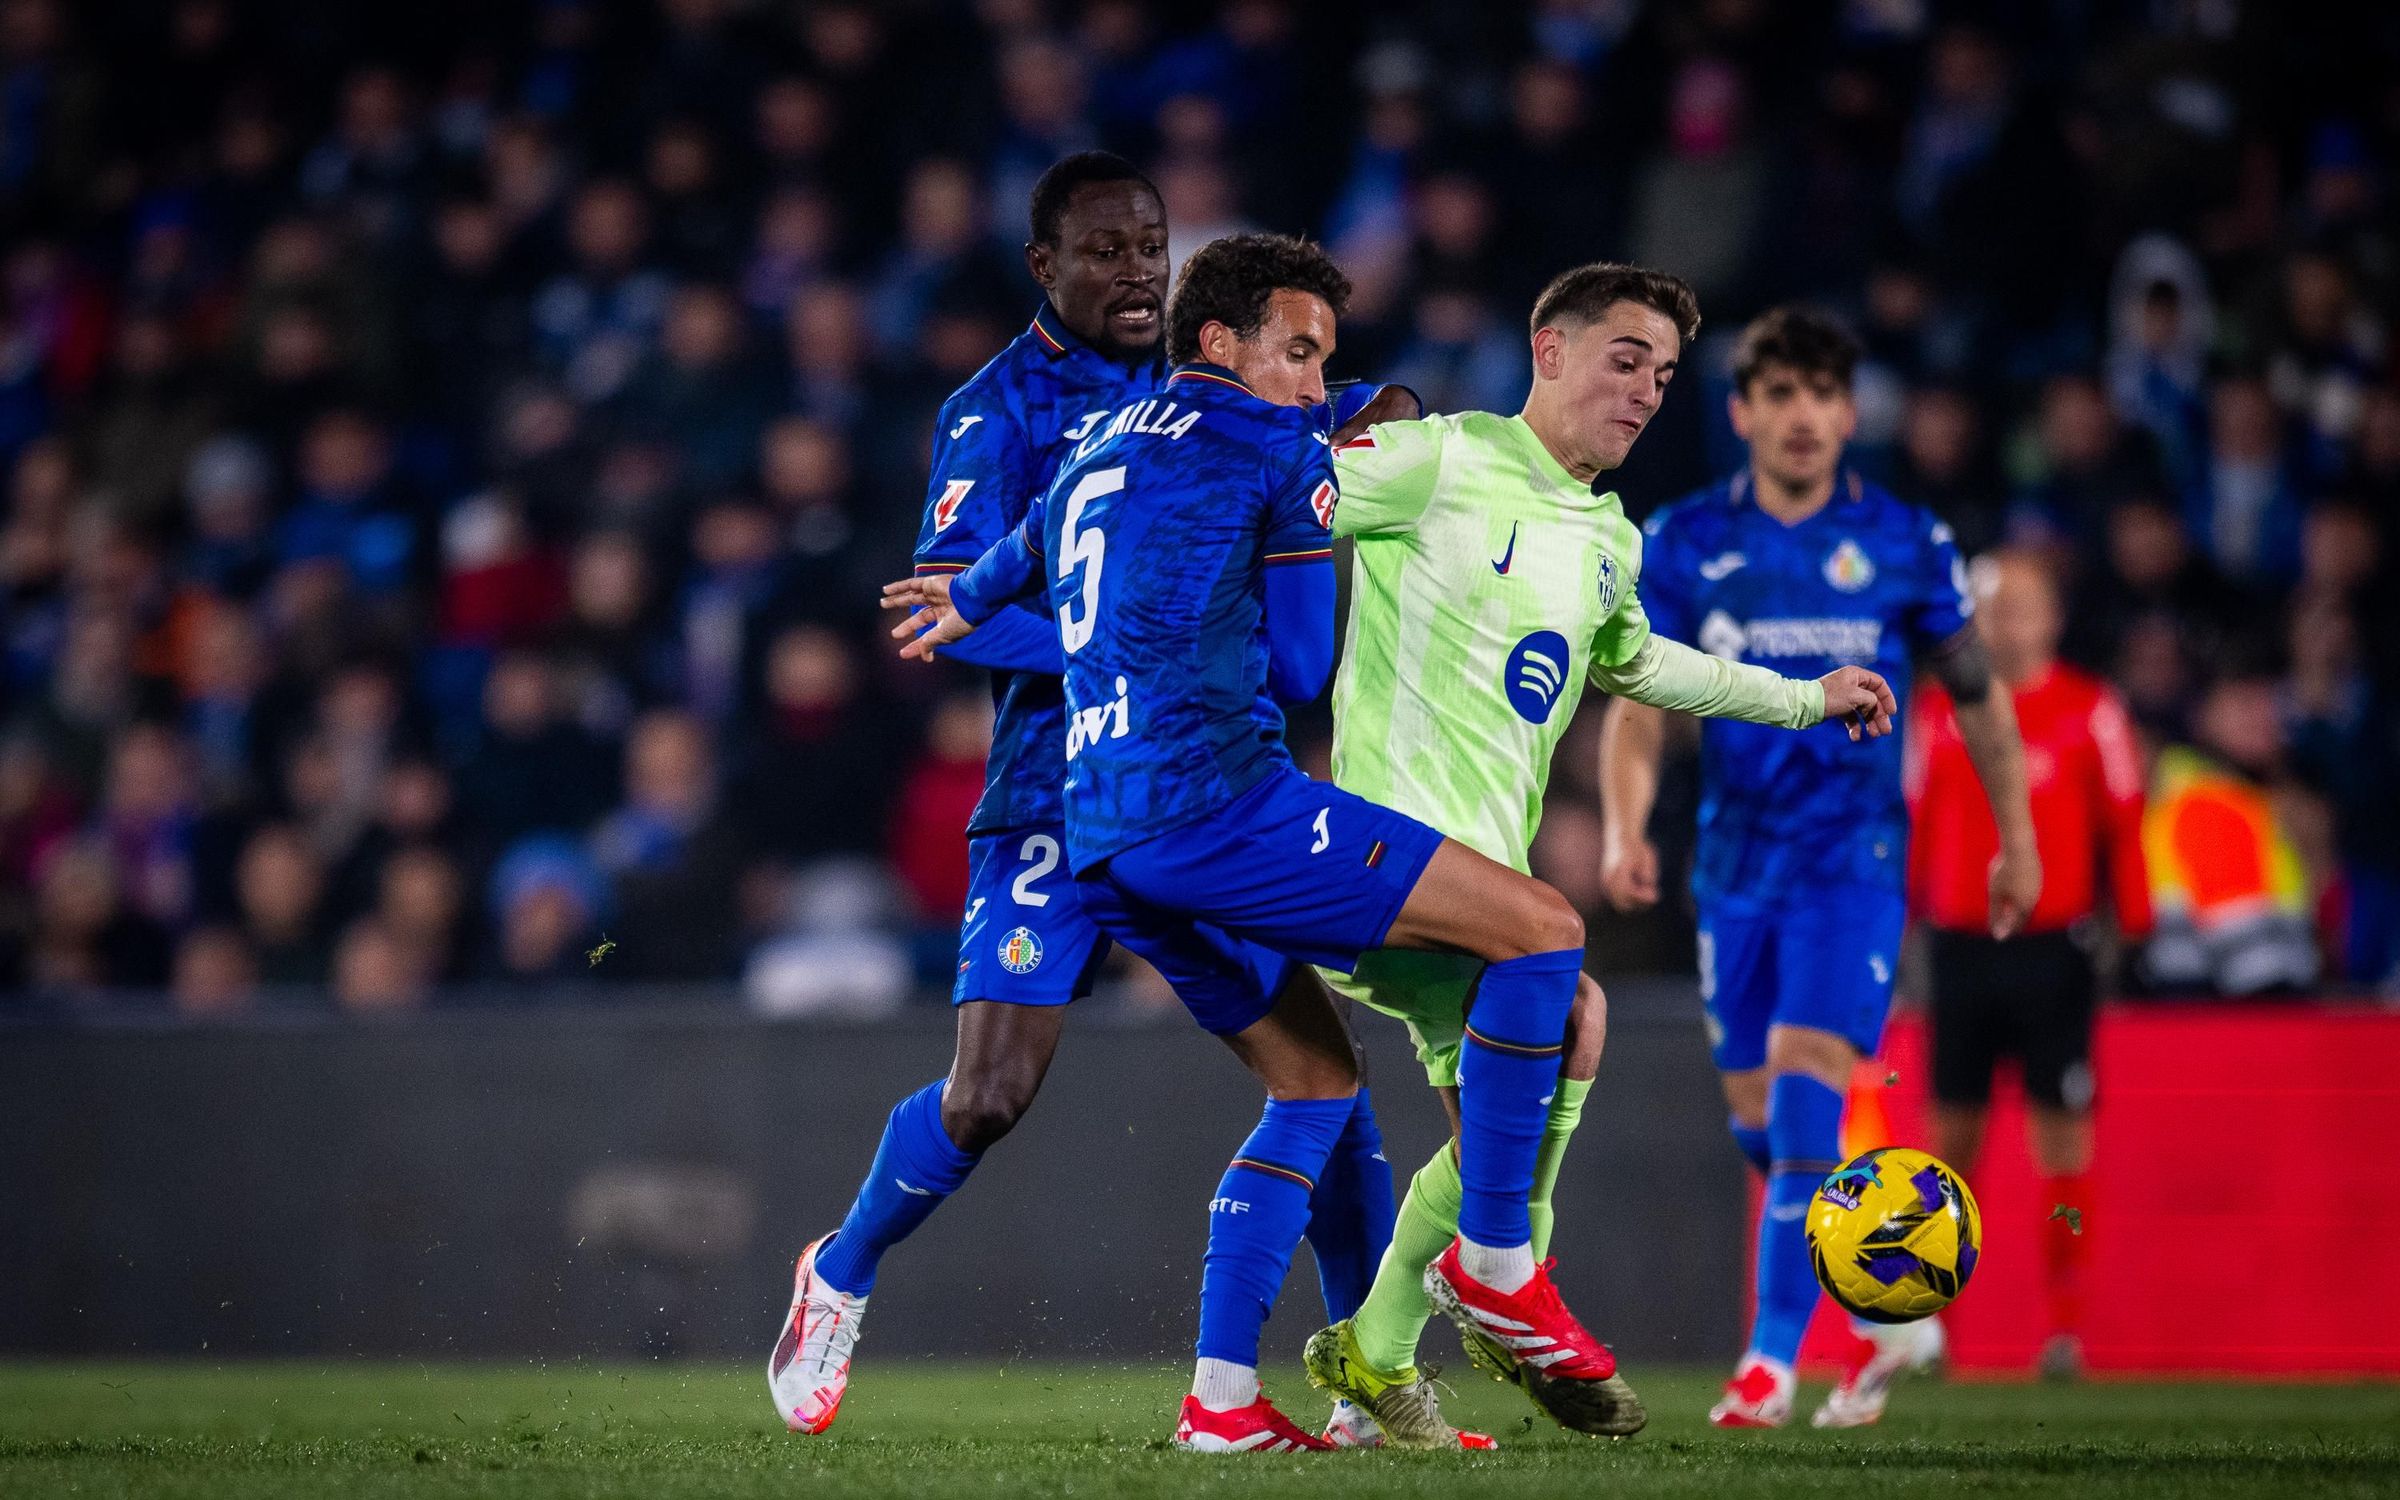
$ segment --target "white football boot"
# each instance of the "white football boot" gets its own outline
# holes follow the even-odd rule
[[[868,1298],[842,1292],[816,1277],[816,1256],[831,1234],[808,1245],[796,1264],[793,1299],[770,1360],[769,1383],[778,1410],[790,1430],[811,1435],[824,1432],[834,1423],[844,1396]]]
[[[1332,1447],[1369,1449],[1383,1447],[1386,1441],[1385,1434],[1372,1414],[1363,1407],[1347,1399],[1336,1400],[1322,1437]]]
[[[1845,1375],[1811,1417],[1816,1428],[1852,1428],[1874,1424],[1884,1412],[1893,1378],[1905,1372],[1927,1372],[1939,1364],[1946,1349],[1946,1338],[1938,1318],[1930,1316],[1917,1322],[1895,1325],[1852,1323],[1859,1340]]]

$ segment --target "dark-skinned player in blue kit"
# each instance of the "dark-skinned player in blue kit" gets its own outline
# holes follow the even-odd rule
[[[1082,908],[1079,885],[1066,869],[1062,798],[1068,733],[1059,636],[1045,609],[1009,609],[950,654],[992,670],[996,717],[985,792],[968,825],[970,878],[955,985],[957,1048],[950,1072],[902,1100],[891,1112],[872,1164],[838,1229],[803,1250],[769,1367],[770,1389],[788,1428],[813,1435],[833,1425],[848,1389],[853,1357],[882,1254],[925,1222],[1030,1106],[1057,1047],[1068,1004],[1085,992],[1109,942]],[[1130,397],[1160,384],[1168,231],[1157,191],[1124,159],[1092,151],[1057,162],[1034,188],[1025,265],[1046,296],[1029,329],[952,396],[937,417],[931,478],[914,566],[929,578],[960,571],[1018,524],[1069,452]],[[1370,1104],[1349,1073],[1319,1065],[1320,1053],[1349,1053],[1346,1031],[1328,1018],[1318,982],[1302,968],[1279,980],[1296,998],[1259,1022],[1263,1032],[1281,1037],[1292,1009],[1313,1029],[1258,1070],[1270,1090],[1311,1089],[1340,1097],[1345,1113],[1328,1167],[1317,1176],[1308,1231],[1328,1311],[1355,1312],[1388,1242],[1396,1207]],[[1328,1439],[1343,1445],[1374,1445],[1382,1436],[1373,1420],[1345,1401],[1336,1407]]]
[[[1285,746],[1277,704],[1315,696],[1332,668],[1334,579],[1328,526],[1338,494],[1328,445],[1304,409],[1319,403],[1348,282],[1319,248],[1277,235],[1216,240],[1193,255],[1168,307],[1168,384],[1122,408],[1078,446],[1028,520],[952,586],[929,580],[903,588],[924,632],[904,652],[921,656],[961,638],[1028,587],[1045,587],[1067,662],[1067,844],[1087,911],[1114,937],[1155,964],[1206,1028],[1234,1028],[1266,1002],[1246,944],[1343,971],[1377,946],[1467,953],[1486,962],[1469,1010],[1459,1076],[1460,1236],[1427,1271],[1427,1293],[1454,1321],[1504,1338],[1524,1380],[1551,1386],[1556,1404],[1605,1408],[1625,1397],[1611,1354],[1573,1317],[1532,1252],[1528,1195],[1583,958],[1583,921],[1557,891],[1394,811],[1301,774]],[[1342,1098],[1278,1097],[1225,1176],[1212,1211],[1194,1388],[1183,1404],[1177,1443],[1210,1452],[1289,1442],[1294,1429],[1258,1389],[1258,1332],[1307,1216],[1307,1190],[1339,1136]]]

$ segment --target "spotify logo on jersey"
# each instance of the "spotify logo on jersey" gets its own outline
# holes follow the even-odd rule
[[[1545,724],[1567,683],[1570,667],[1570,650],[1566,639],[1555,631],[1542,630],[1525,636],[1511,651],[1504,670],[1503,688],[1515,712],[1530,723]]]

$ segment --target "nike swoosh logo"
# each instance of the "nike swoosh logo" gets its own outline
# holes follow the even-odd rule
[[[1517,535],[1517,525],[1513,522],[1508,545],[1502,558],[1492,563],[1496,575],[1505,576],[1509,573],[1513,558],[1514,545]]]
[[[925,1189],[913,1185],[902,1179],[895,1177],[893,1182],[905,1192],[917,1196],[938,1196],[933,1190]]]

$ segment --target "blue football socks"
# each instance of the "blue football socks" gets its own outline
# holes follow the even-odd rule
[[[1532,1237],[1528,1202],[1583,959],[1581,950],[1560,950],[1491,963],[1484,970],[1469,1012],[1459,1066],[1461,1131],[1459,1159],[1462,1193],[1458,1232],[1476,1245],[1503,1248],[1527,1245]]]
[[[834,1288],[854,1296],[866,1296],[873,1288],[878,1262],[885,1251],[917,1229],[966,1178],[979,1159],[955,1146],[941,1124],[941,1108],[947,1079],[941,1079],[906,1097],[891,1111],[873,1163],[835,1238],[818,1253],[817,1274]]]
[[[1747,1161],[1763,1175],[1770,1173],[1772,1166],[1772,1150],[1768,1128],[1743,1126],[1738,1120],[1729,1119],[1729,1127],[1733,1139]]]
[[[1804,1222],[1808,1204],[1822,1180],[1839,1166],[1840,1128],[1844,1099],[1838,1090],[1807,1074],[1777,1074],[1770,1087],[1768,1132],[1772,1156],[1757,1239],[1756,1308],[1750,1351],[1792,1365],[1814,1308],[1819,1291],[1806,1243]]]
[[[1397,1210],[1391,1173],[1367,1088],[1363,1084],[1308,1205],[1310,1214],[1305,1235],[1313,1253],[1329,1323],[1350,1318],[1362,1304],[1392,1236]]]
[[[1209,1234],[1203,1274],[1197,1356],[1245,1367],[1257,1365],[1261,1330],[1288,1271],[1292,1254],[1311,1219],[1311,1198],[1336,1145],[1356,1110],[1353,1097],[1321,1100],[1269,1100],[1261,1120],[1222,1177],[1210,1206]]]

